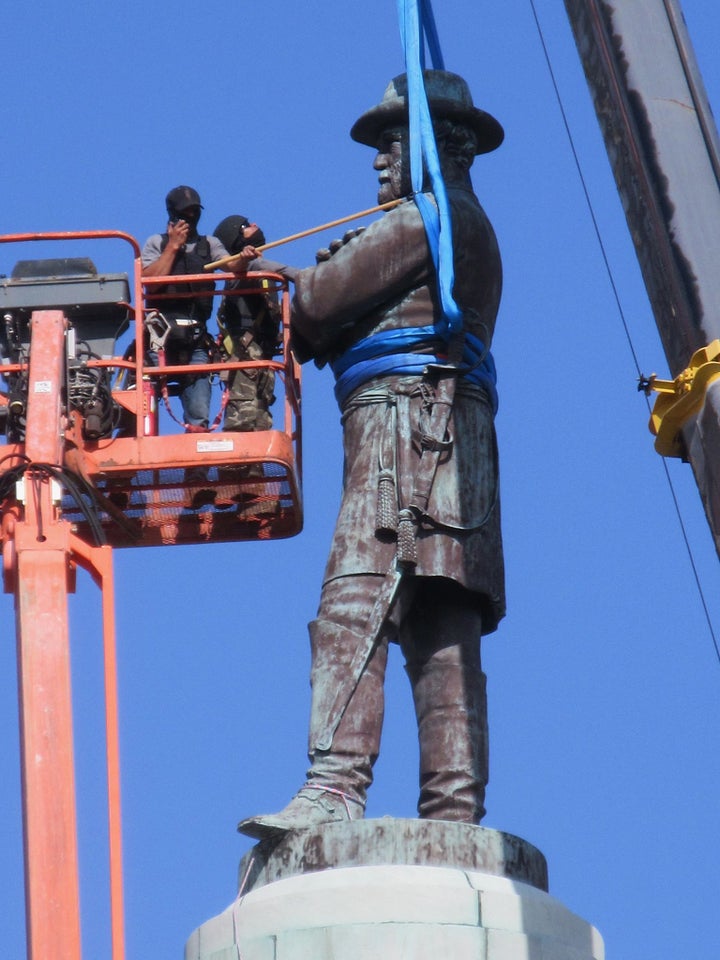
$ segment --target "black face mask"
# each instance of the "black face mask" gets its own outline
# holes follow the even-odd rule
[[[255,232],[249,237],[242,237],[240,249],[241,249],[245,246],[250,245],[256,247],[264,245],[266,241],[265,237],[261,229],[257,228]]]
[[[243,231],[251,224],[247,223],[239,228],[236,238],[232,244],[231,254],[237,254],[248,245],[257,246],[264,245],[266,241],[262,230],[258,227],[250,237],[245,237]]]
[[[239,253],[247,243],[244,238],[243,231],[249,225],[249,221],[241,220],[231,228],[228,224],[224,224],[224,229],[220,229],[216,234],[224,244],[231,255],[235,255]],[[234,230],[231,237],[230,233],[230,229]]]
[[[200,218],[200,212],[190,214],[186,209],[185,211],[170,211],[170,222],[174,223],[180,220],[183,220],[189,224],[191,236],[196,232],[198,223]]]

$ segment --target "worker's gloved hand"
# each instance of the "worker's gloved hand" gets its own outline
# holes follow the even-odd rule
[[[330,243],[328,248],[322,248],[316,252],[316,263],[321,263],[330,259],[333,255],[350,241],[362,233],[367,228],[363,227],[349,230],[343,235],[342,239],[335,239]]]

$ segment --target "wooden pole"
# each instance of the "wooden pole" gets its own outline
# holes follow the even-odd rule
[[[367,209],[320,225],[259,246],[255,249],[260,253],[270,249],[343,224],[356,219],[391,209],[406,201],[408,197],[403,197]],[[241,254],[235,254],[204,265],[205,271],[217,269],[234,262],[241,258]]]

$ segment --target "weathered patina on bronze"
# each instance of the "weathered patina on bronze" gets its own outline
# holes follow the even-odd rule
[[[342,406],[345,460],[343,496],[316,620],[310,623],[312,703],[309,743],[311,766],[306,784],[282,812],[243,820],[240,831],[260,839],[327,821],[361,819],[379,748],[384,702],[383,684],[389,641],[400,643],[413,691],[420,746],[420,817],[478,824],[483,815],[488,763],[485,681],[480,658],[480,636],[494,631],[504,612],[504,581],[498,489],[498,467],[492,405],[486,390],[461,376],[446,377],[429,368],[426,375],[385,374],[366,381],[352,392]],[[298,274],[291,318],[295,349],[301,361],[333,362],[355,343],[383,332],[432,325],[440,316],[436,278],[421,216],[413,201],[394,208],[362,233],[352,232],[323,262]],[[476,155],[499,147],[504,132],[496,120],[474,106],[464,79],[443,71],[426,71],[425,81],[452,217],[455,280],[453,295],[463,314],[464,331],[474,334],[489,350],[501,293],[502,269],[494,232],[472,189],[468,170]],[[406,80],[399,76],[389,86],[381,103],[362,116],[352,128],[352,138],[378,148],[379,203],[409,194]]]
[[[332,823],[277,838],[255,846],[241,860],[238,873],[238,888],[241,895],[287,878],[336,868],[396,865],[449,867],[455,869],[481,872],[531,885],[542,891],[548,892],[548,873],[546,860],[540,851],[523,839],[507,833],[468,824],[383,817],[347,823]]]

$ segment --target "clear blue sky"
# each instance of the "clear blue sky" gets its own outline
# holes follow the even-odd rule
[[[467,77],[477,102],[506,126],[506,144],[474,166],[475,189],[495,224],[505,264],[505,291],[494,348],[500,379],[499,429],[509,613],[483,648],[490,693],[491,771],[486,825],[520,835],[540,848],[548,859],[552,894],[599,928],[615,960],[717,960],[720,940],[714,907],[720,885],[720,673],[663,469],[646,428],[647,411],[578,181],[528,0],[444,0],[434,6],[447,67]],[[187,2],[39,3],[16,5],[0,40],[4,71],[1,117],[5,232],[122,228],[142,240],[164,226],[164,193],[179,182],[195,185],[202,195],[206,230],[230,212],[258,220],[270,240],[372,205],[376,191],[372,151],[349,140],[348,128],[403,68],[394,0],[204,4]],[[294,540],[272,543],[126,551],[116,553],[128,957],[179,960],[189,932],[233,900],[237,862],[252,843],[234,832],[238,818],[282,806],[303,780],[309,692],[306,622],[314,616],[340,489],[340,434],[329,374],[308,369],[305,376],[305,531]],[[633,340],[644,372],[668,373],[561,1],[538,0],[538,10]],[[71,603],[86,958],[107,956],[99,595],[84,574]],[[0,597],[0,937],[8,960],[25,956],[12,601]],[[385,735],[367,815],[414,816],[416,796],[416,734],[400,655],[391,658]],[[716,629],[720,630],[720,570],[688,466],[668,464]],[[720,17],[715,0],[685,0],[685,12],[711,100],[720,103]],[[305,266],[329,235],[284,248],[286,261]],[[111,244],[95,256],[103,270],[127,270],[126,250]],[[2,249],[0,273],[25,254]]]

